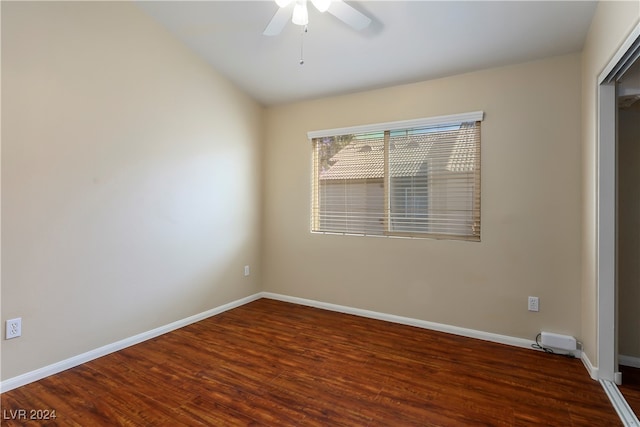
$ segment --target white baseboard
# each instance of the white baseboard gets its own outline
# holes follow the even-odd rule
[[[116,342],[35,370],[0,382],[0,393],[8,391],[66,370],[98,358],[134,345],[172,331],[251,302],[261,298],[261,292],[253,295],[225,304],[192,316]]]
[[[467,337],[524,348],[533,349],[532,345],[535,341],[492,333],[427,321],[356,308],[289,296],[267,292],[263,292],[262,296],[266,298],[308,306],[348,314],[380,320],[432,330]]]
[[[640,368],[640,357],[629,356],[623,355],[619,355],[618,357],[618,361],[620,365],[632,367],[636,368]]]
[[[581,357],[580,357],[591,378],[596,381],[599,379],[598,376],[598,368],[593,366],[593,365],[590,360],[587,356],[585,352],[582,352]]]

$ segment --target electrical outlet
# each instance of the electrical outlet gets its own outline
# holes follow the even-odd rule
[[[6,334],[5,339],[9,339],[16,338],[21,336],[21,318],[15,318],[6,321]]]
[[[249,265],[245,265],[244,268],[244,276],[249,276],[250,274],[250,269]]]
[[[539,310],[539,298],[534,296],[529,296],[528,299],[528,310],[534,312],[538,312]]]

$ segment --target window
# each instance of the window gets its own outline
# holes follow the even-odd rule
[[[367,235],[458,239],[480,241],[480,124],[483,112],[465,114],[314,132],[308,133],[313,145],[313,179],[311,228],[313,232]]]

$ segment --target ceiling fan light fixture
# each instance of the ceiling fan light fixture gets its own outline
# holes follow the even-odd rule
[[[264,36],[275,36],[281,33],[281,32],[290,19],[294,24],[306,27],[309,21],[308,10],[308,0],[275,0],[279,7],[275,14],[263,32]],[[326,11],[334,17],[338,19],[348,26],[358,31],[362,30],[371,24],[372,20],[368,17],[342,0],[310,0],[319,11]]]
[[[317,8],[316,9],[322,13],[326,12],[329,8],[331,4],[331,0],[312,0],[313,5]]]
[[[296,4],[295,4],[293,12],[292,21],[294,24],[303,26],[308,24],[308,13],[307,9],[306,0],[296,0]]]

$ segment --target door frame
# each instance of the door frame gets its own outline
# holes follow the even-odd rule
[[[617,284],[616,214],[617,206],[617,161],[616,157],[617,143],[617,113],[616,82],[640,56],[640,24],[639,22],[598,77],[597,146],[596,161],[597,165],[596,198],[596,230],[597,330],[597,347],[598,379],[603,380],[620,382],[621,378],[618,369]]]

